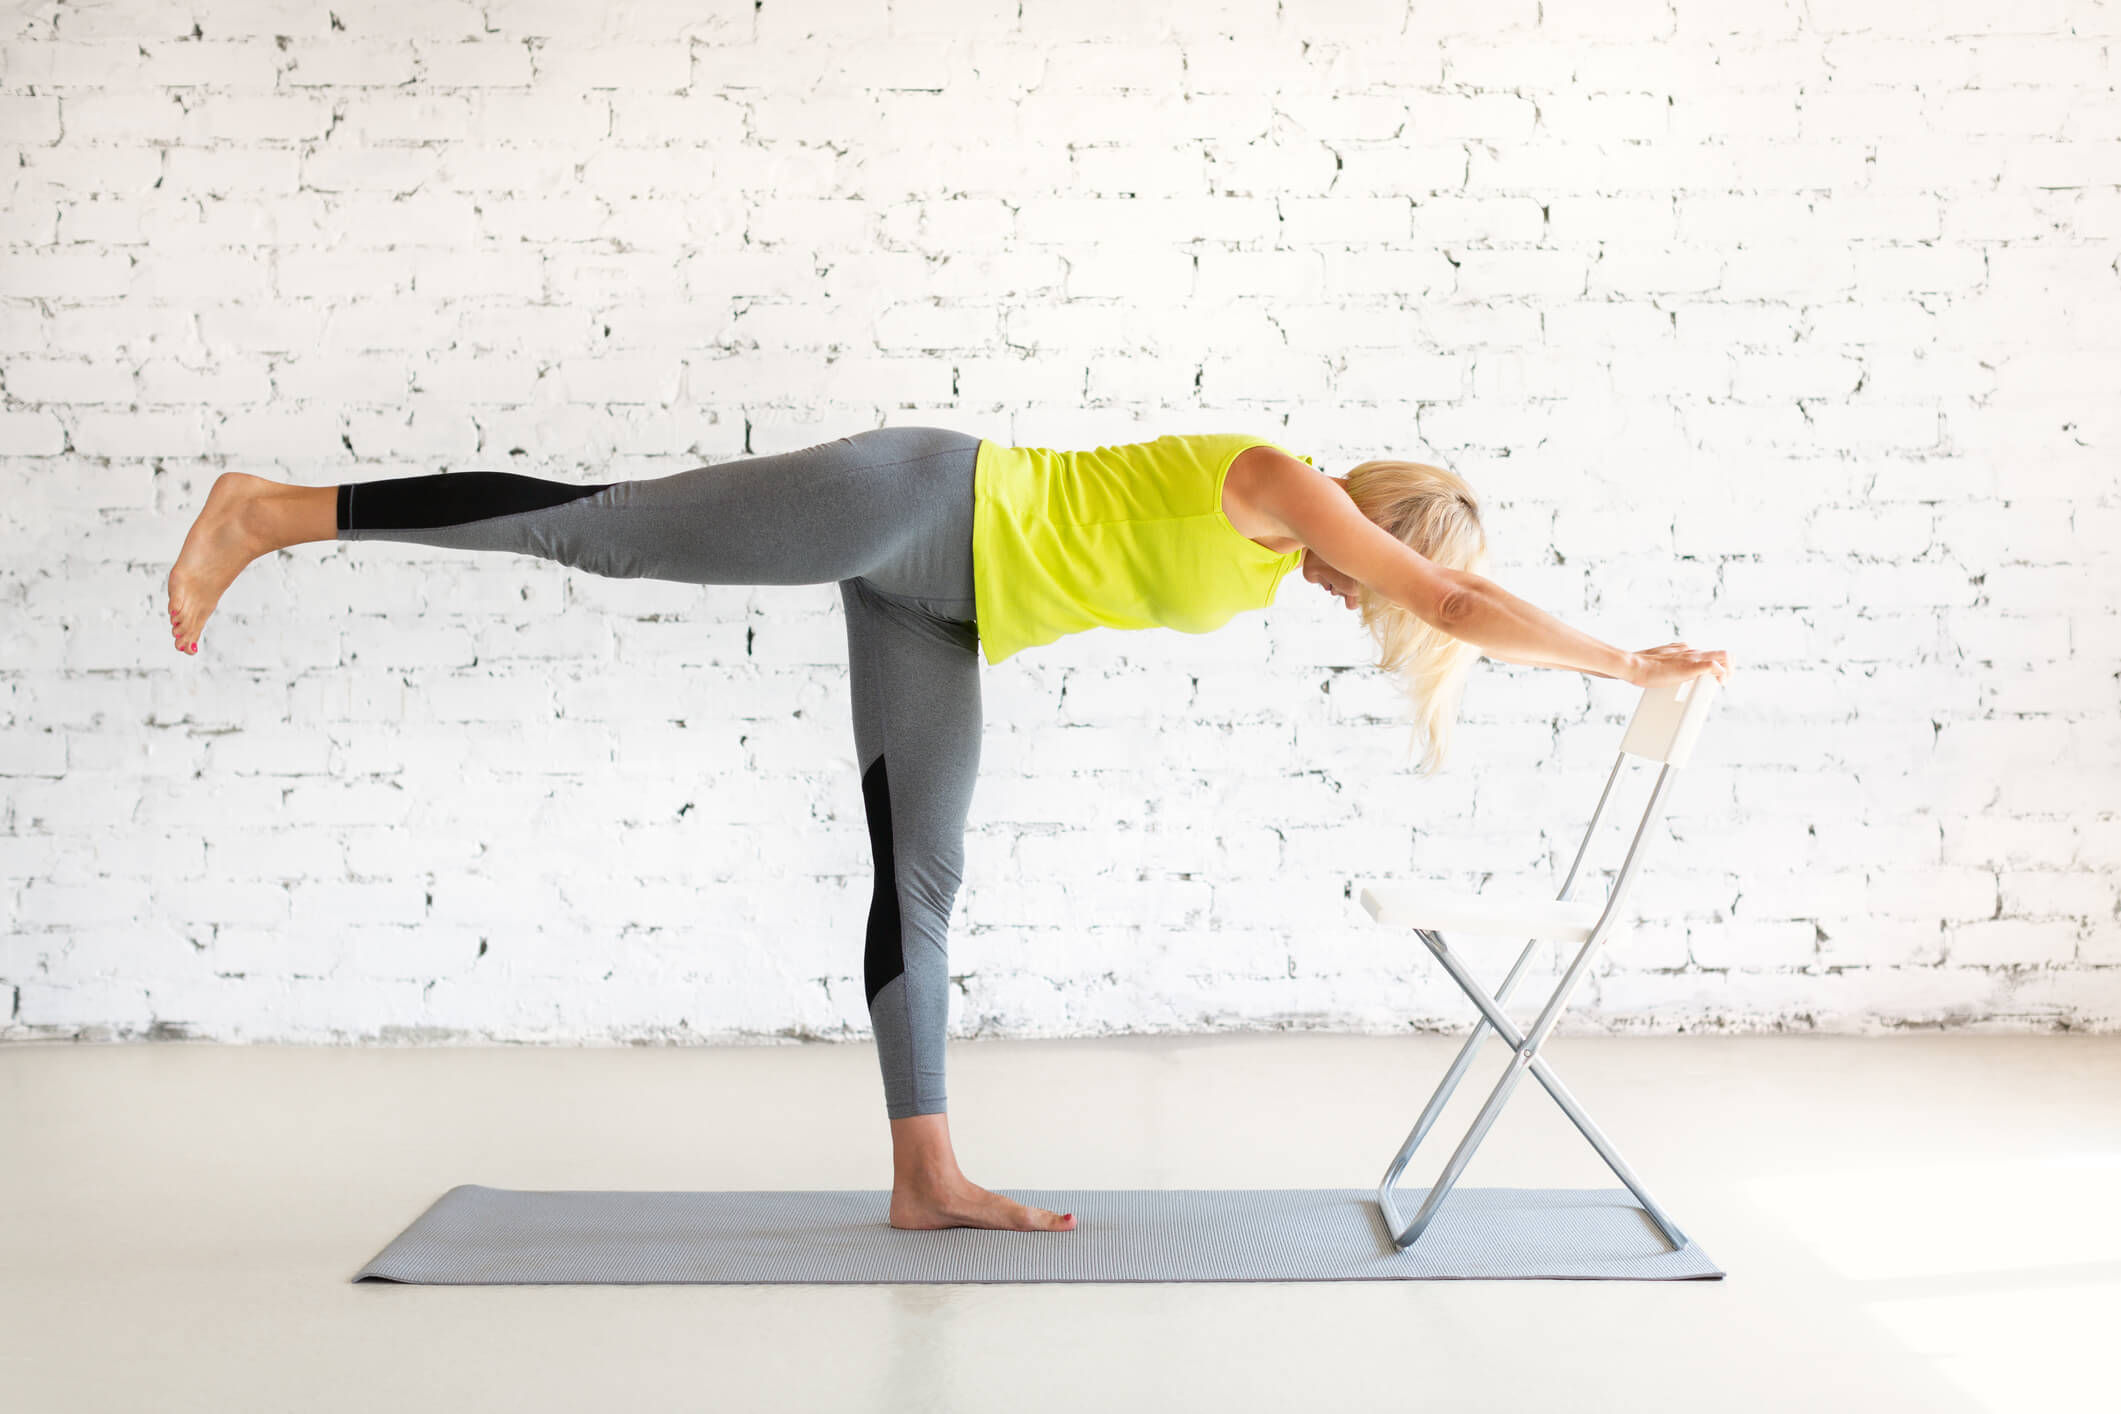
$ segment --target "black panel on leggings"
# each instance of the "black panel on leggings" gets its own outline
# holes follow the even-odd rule
[[[901,922],[897,897],[888,785],[884,757],[881,753],[862,778],[863,798],[872,847],[875,880],[868,920],[864,961],[866,998],[871,1006],[882,989],[904,972]]]
[[[616,483],[578,485],[508,472],[466,471],[340,484],[336,503],[337,529],[385,530],[441,527],[547,508],[594,494]]]

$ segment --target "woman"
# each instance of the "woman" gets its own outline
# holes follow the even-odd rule
[[[893,1227],[1070,1230],[1073,1216],[1028,1207],[971,1183],[958,1168],[947,1129],[943,1062],[948,1000],[946,929],[961,876],[964,829],[980,752],[979,650],[992,662],[1090,626],[1210,631],[1240,610],[1265,607],[1291,568],[1362,614],[1388,669],[1406,675],[1431,769],[1439,761],[1464,668],[1477,649],[1506,662],[1562,667],[1643,685],[1729,670],[1726,656],[1674,644],[1629,654],[1567,627],[1473,572],[1485,549],[1475,499],[1453,474],[1392,459],[1366,462],[1335,479],[1265,439],[1227,434],[1176,436],[1082,452],[1013,447],[934,427],[885,427],[794,451],[645,479],[582,486],[504,472],[457,472],[306,488],[233,472],[218,477],[168,579],[173,641],[190,654],[226,586],[255,557],[317,540],[384,540],[535,555],[605,576],[748,585],[837,583],[845,613],[856,755],[876,871],[863,966],[894,1144]]]

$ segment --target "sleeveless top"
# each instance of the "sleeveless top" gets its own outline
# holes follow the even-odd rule
[[[1209,633],[1239,611],[1269,606],[1283,577],[1301,563],[1303,550],[1275,553],[1238,531],[1221,508],[1227,470],[1239,452],[1256,445],[1280,446],[1260,437],[1201,433],[1079,451],[1011,447],[983,439],[977,450],[974,481],[973,555],[977,632],[989,665],[1071,633],[1098,626],[1126,629],[1167,627],[1190,633]]]

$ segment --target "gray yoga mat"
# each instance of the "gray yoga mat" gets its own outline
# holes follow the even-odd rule
[[[886,1191],[533,1191],[462,1185],[450,1189],[352,1279],[428,1284],[632,1284],[1140,1282],[1314,1281],[1477,1278],[1714,1279],[1725,1275],[1695,1244],[1674,1253],[1625,1190],[1457,1189],[1412,1250],[1395,1250],[1370,1190],[1000,1190],[1023,1203],[1076,1214],[1074,1232],[1022,1233],[959,1228],[920,1232],[890,1228]],[[1399,1199],[1403,1215],[1417,1210],[1423,1191],[1408,1188]]]

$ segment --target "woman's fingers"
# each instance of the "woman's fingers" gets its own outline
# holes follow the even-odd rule
[[[1694,676],[1706,674],[1714,676],[1719,682],[1726,681],[1729,675],[1729,661],[1727,652],[1720,650],[1713,651],[1691,651],[1686,655],[1689,661],[1700,669]]]
[[[1731,671],[1729,655],[1726,650],[1693,650],[1681,641],[1642,651],[1641,656],[1654,662],[1661,670],[1652,678],[1653,682],[1682,681],[1704,675],[1713,675],[1719,682],[1728,680]]]

